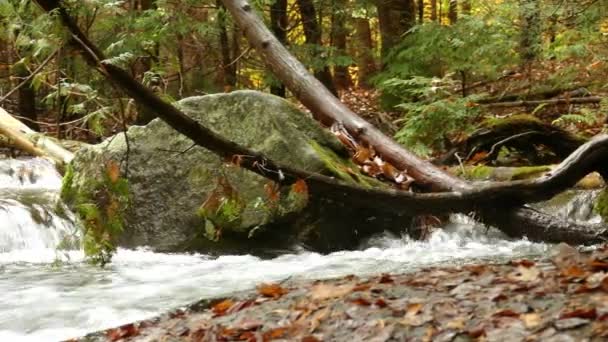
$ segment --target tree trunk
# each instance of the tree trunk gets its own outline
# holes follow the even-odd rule
[[[284,46],[288,46],[286,30],[288,26],[287,5],[287,0],[275,0],[270,9],[270,26],[273,33],[280,43],[284,45]],[[273,84],[270,89],[272,94],[282,97],[286,97],[286,89],[283,83],[278,84]]]
[[[450,25],[452,25],[456,23],[458,19],[458,0],[449,0],[448,17]]]
[[[310,46],[313,51],[313,56],[318,56],[322,55],[322,43],[321,28],[318,21],[316,10],[312,1],[313,0],[295,0],[299,8],[306,42]],[[337,94],[329,66],[327,65],[321,68],[317,68],[314,72],[315,77],[333,94]]]
[[[520,54],[522,61],[522,65],[526,66],[531,64],[537,56],[541,48],[541,34],[542,26],[540,16],[540,5],[538,0],[519,0],[520,18],[522,23],[520,39]]]
[[[437,8],[437,1],[439,0],[431,0],[430,2],[431,6],[430,11],[430,18],[432,22],[438,21]]]
[[[418,24],[423,24],[424,20],[424,0],[418,0],[417,3],[418,22]]]
[[[338,55],[345,55],[347,50],[347,39],[346,18],[346,11],[347,1],[343,0],[334,0],[334,13],[332,23],[332,46],[335,48]],[[342,65],[334,65],[334,84],[338,90],[344,90],[350,88],[352,85],[352,81],[349,73],[348,66]]]
[[[231,51],[228,34],[226,17],[227,15],[226,11],[222,3],[218,0],[217,3],[219,9],[217,20],[219,32],[219,42],[221,55],[222,69],[220,80],[221,80],[224,91],[227,92],[231,92],[236,84],[236,69],[234,63],[232,63],[233,56],[231,56]]]
[[[18,112],[20,116],[27,118],[26,123],[29,127],[35,130],[39,131],[39,126],[37,122],[36,95],[36,93],[32,86],[31,81],[28,81],[20,87],[18,93]],[[23,68],[24,69],[18,68],[21,69],[16,72],[19,81],[20,80],[29,76],[29,72]]]
[[[366,88],[370,87],[368,82],[370,78],[377,70],[376,63],[373,54],[374,49],[369,20],[370,19],[357,17],[353,18],[355,27],[355,37],[354,41],[356,54],[356,61],[358,72],[358,86]]]
[[[471,0],[461,0],[462,9],[462,13],[465,15],[471,15],[472,6],[471,4]]]
[[[382,43],[381,50],[382,59],[385,60],[389,52],[402,38],[405,33],[415,25],[415,11],[414,0],[378,0],[377,3],[378,19]]]
[[[155,50],[149,55],[139,59],[134,68],[136,77],[143,79],[145,73],[151,70],[153,65],[153,62],[158,59],[158,47],[155,47]],[[153,112],[146,108],[137,104],[137,112],[138,114],[135,123],[139,125],[144,125],[150,122],[155,116]],[[149,10],[153,10],[157,9],[156,0],[137,0],[133,3],[134,7],[131,9],[136,12],[143,12]]]

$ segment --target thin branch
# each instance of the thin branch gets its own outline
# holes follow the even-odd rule
[[[0,99],[0,103],[2,103],[18,90],[29,82],[48,64],[58,52],[60,48],[58,48],[48,56],[35,70],[31,72],[29,76],[26,78],[18,85],[6,94],[1,98]]]

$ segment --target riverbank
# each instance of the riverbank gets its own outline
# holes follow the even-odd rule
[[[602,340],[608,337],[608,246],[589,252],[582,253],[566,245],[560,245],[551,250],[551,257],[534,261],[522,259],[508,263],[426,268],[412,273],[399,275],[385,274],[367,278],[351,276],[321,281],[260,284],[255,291],[243,292],[229,298],[201,301],[186,308],[168,313],[155,318],[88,335],[77,341],[266,341],[273,340],[296,341],[470,341],[484,340],[489,341],[578,341],[583,339]]]

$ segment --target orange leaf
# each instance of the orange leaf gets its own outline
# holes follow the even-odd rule
[[[370,306],[371,304],[372,303],[363,298],[357,298],[351,301],[351,302],[357,305],[364,306]]]
[[[234,304],[234,301],[230,299],[226,299],[222,301],[214,305],[213,304],[212,310],[216,316],[220,316],[225,314]]]
[[[268,197],[271,202],[276,202],[279,200],[280,196],[280,192],[278,184],[273,182],[269,182],[264,185],[264,188],[266,193]]]
[[[111,183],[115,183],[119,180],[120,176],[120,169],[119,164],[112,160],[109,160],[106,164],[106,171],[108,176]]]
[[[563,313],[560,317],[560,319],[574,318],[595,319],[597,316],[597,312],[595,308],[590,308],[592,309],[577,309],[569,312]]]
[[[289,291],[279,285],[274,283],[272,284],[263,284],[259,285],[257,289],[259,294],[263,295],[262,296],[274,298],[279,298],[285,294]]]
[[[306,183],[303,179],[299,179],[292,185],[292,189],[295,193],[304,194],[308,194],[308,187]]]
[[[588,274],[585,270],[578,266],[574,265],[566,268],[561,271],[561,275],[566,276],[564,277],[578,278],[582,278],[584,277]]]
[[[504,310],[499,311],[495,313],[494,312],[494,316],[505,317],[519,317],[519,313],[514,312],[513,310],[506,309]]]
[[[283,327],[279,327],[268,331],[264,333],[263,338],[264,342],[265,341],[282,338],[283,337],[287,334],[288,330],[287,328]]]

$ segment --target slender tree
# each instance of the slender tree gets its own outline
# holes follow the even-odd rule
[[[537,56],[541,47],[541,32],[542,28],[540,16],[540,5],[539,0],[519,0],[520,18],[521,22],[520,45],[520,54],[523,65],[529,65]]]
[[[457,22],[458,18],[458,0],[449,0],[448,15],[449,22],[450,24],[454,24]]]
[[[288,46],[287,35],[286,29],[288,25],[287,6],[287,0],[275,0],[270,9],[270,27],[272,31],[275,36],[284,46]],[[270,89],[272,94],[283,97],[285,97],[286,93],[286,89],[283,83],[273,84]]]
[[[317,56],[322,53],[321,50],[322,42],[321,27],[317,17],[316,9],[312,0],[296,0],[299,10],[302,22],[306,43],[312,47],[313,51],[313,55]],[[333,94],[337,94],[329,66],[327,65],[317,69],[314,72],[315,77],[321,81],[325,87],[327,87]]]
[[[220,78],[225,92],[231,91],[236,85],[236,70],[235,63],[233,63],[233,58],[229,41],[227,23],[227,13],[222,3],[218,0],[217,5],[219,9],[217,21],[219,33],[219,44],[221,53],[222,69],[221,76]]]
[[[379,0],[376,4],[378,13],[378,18],[381,38],[382,42],[381,49],[381,54],[384,61],[388,53],[400,40],[403,35],[414,26],[416,18],[414,0]]]
[[[373,55],[374,47],[374,43],[372,37],[369,19],[364,17],[355,17],[353,20],[355,27],[355,37],[354,41],[356,53],[356,61],[358,72],[358,86],[366,88],[371,85],[367,82],[373,74],[377,71],[376,63]]]
[[[342,55],[346,54],[347,46],[347,30],[346,26],[347,10],[347,0],[334,0],[333,3],[334,9],[332,17],[332,24],[331,37],[332,45],[338,54]],[[334,68],[334,83],[337,89],[342,90],[347,89],[353,84],[348,70],[348,66],[340,65],[336,65]]]
[[[461,0],[462,9],[462,13],[466,15],[470,15],[471,13],[472,7],[471,0]]]

